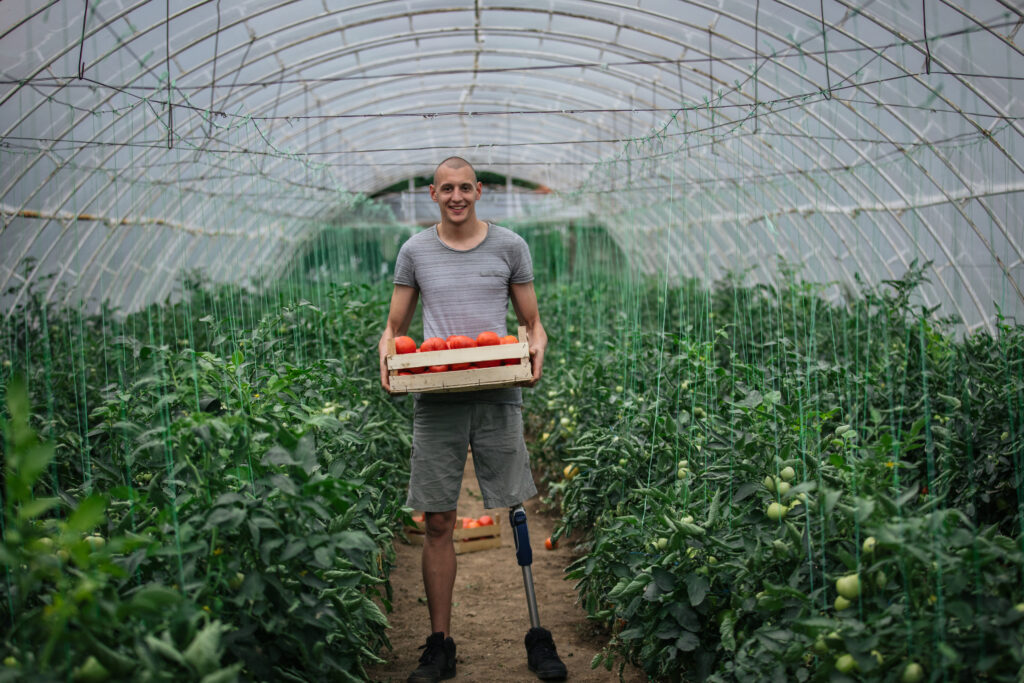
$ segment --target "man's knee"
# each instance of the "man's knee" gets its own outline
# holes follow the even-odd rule
[[[425,530],[427,538],[431,540],[443,540],[452,538],[456,517],[456,510],[440,512],[429,512],[425,513]]]

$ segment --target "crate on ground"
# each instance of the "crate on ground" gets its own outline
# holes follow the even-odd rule
[[[516,386],[528,381],[533,377],[529,355],[529,341],[525,327],[519,326],[517,338],[521,341],[516,344],[505,344],[472,348],[397,354],[395,350],[394,340],[389,340],[389,352],[386,358],[392,393],[429,393],[480,390]],[[423,371],[418,374],[401,374],[415,368],[516,359],[516,364],[505,364],[494,367],[476,368],[438,372]]]
[[[457,518],[458,526],[454,529],[453,536],[456,555],[460,554],[501,547],[501,525],[500,516],[493,516],[494,524],[472,528],[462,528],[462,518]],[[415,545],[423,545],[425,538],[425,521],[414,521],[414,526],[405,526],[405,532],[410,542]]]

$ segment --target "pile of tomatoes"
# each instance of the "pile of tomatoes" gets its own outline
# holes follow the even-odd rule
[[[519,340],[514,334],[501,337],[494,331],[480,332],[476,339],[465,335],[452,335],[445,340],[438,337],[427,338],[418,348],[414,339],[407,336],[395,337],[396,354],[407,354],[421,352],[463,349],[506,344],[518,344]],[[418,374],[424,372],[442,372],[481,368],[494,367],[502,365],[515,365],[521,362],[518,357],[508,359],[480,361],[473,363],[455,363],[448,365],[420,366],[400,371],[399,374]]]
[[[466,517],[457,517],[455,520],[455,528],[469,529],[495,525],[494,517],[486,514],[478,518]],[[418,524],[425,522],[425,514],[413,515],[412,520]]]

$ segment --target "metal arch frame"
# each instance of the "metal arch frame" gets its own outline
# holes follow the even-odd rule
[[[757,156],[768,161],[769,165],[780,167],[775,161],[781,153],[777,152],[773,155],[766,157],[757,150],[750,150]],[[814,203],[813,197],[807,195],[802,185],[794,183],[793,186],[794,190],[804,195],[810,204]],[[835,156],[831,151],[824,148],[821,144],[815,141],[807,144],[817,144],[818,148],[825,153],[835,158]],[[820,125],[830,130],[836,129],[827,122],[816,118]],[[874,166],[874,160],[861,153],[860,155],[866,163]],[[864,189],[874,196],[876,200],[881,201],[872,188],[865,186]],[[789,125],[799,130],[802,130],[797,122],[789,121]],[[854,256],[854,261],[859,263],[859,259],[855,256],[856,252],[846,247]],[[832,224],[832,228],[836,233],[841,235],[840,231]],[[797,138],[798,142],[792,146],[799,148],[799,140],[802,138]],[[860,152],[859,148],[851,146],[855,152]],[[811,155],[807,152],[802,150],[805,156],[810,157]],[[809,135],[803,139],[814,140]],[[795,168],[799,167],[796,163],[790,164]],[[879,232],[884,235],[884,230],[879,229]],[[895,245],[891,245],[895,253],[896,249]],[[783,204],[780,202],[776,202],[776,206]],[[682,175],[686,175],[685,168]],[[793,226],[798,230],[799,226]],[[898,220],[898,217],[894,216],[893,217]],[[691,219],[686,222],[692,222]],[[894,275],[890,270],[890,274]]]
[[[107,22],[101,26],[95,29],[94,32],[101,30],[115,21],[121,18],[120,16]],[[287,46],[282,46],[273,52],[267,53],[267,56],[271,56],[284,49],[291,47],[290,45],[285,45]],[[80,122],[86,118],[84,114],[79,117],[78,121],[74,121],[69,128],[69,130],[74,127]],[[111,127],[115,125],[118,122],[115,120],[110,123],[102,132],[104,132]],[[145,34],[154,29],[149,29],[140,32],[136,37],[145,35]],[[110,153],[107,158],[109,159],[117,151]],[[56,280],[55,283],[60,281],[63,277],[63,271],[61,277]],[[110,94],[107,99],[108,101],[115,95]],[[247,65],[241,64],[238,68],[239,69],[243,68]],[[231,76],[231,72],[228,72],[227,76]],[[362,71],[363,70],[367,70],[365,69],[369,67],[363,67]],[[30,201],[32,197],[30,196],[27,201]],[[201,68],[202,64],[200,66],[196,68]],[[179,53],[177,52],[174,54],[176,55]],[[104,58],[107,56],[105,54]],[[272,34],[267,35],[273,35]],[[408,38],[405,39],[408,40]],[[123,12],[122,15],[123,17]],[[147,72],[142,72],[145,73]],[[30,244],[29,247],[30,249]],[[38,270],[38,265],[37,268]],[[91,292],[91,287],[90,290]],[[20,292],[19,295],[20,297]]]
[[[986,327],[991,334],[994,330],[990,317],[985,315],[985,311],[973,290],[970,280],[965,277],[957,262],[949,252],[944,241],[939,239],[929,222],[920,218],[921,223],[931,235],[957,273],[982,317],[986,322]],[[944,187],[934,180],[913,158],[907,157],[933,184],[938,190],[949,197],[949,203],[973,229],[977,236],[993,256],[996,256],[975,225]],[[916,82],[962,115],[965,120],[977,127],[978,126],[944,95],[925,84],[920,77],[906,70],[905,66],[883,55],[880,56],[895,67],[901,69]],[[980,100],[1002,115],[1007,116],[1002,110],[960,76],[952,77]],[[859,10],[858,15],[867,18],[880,28],[889,32],[908,43],[912,41],[865,10]],[[944,155],[933,149],[936,158],[940,159],[954,177],[966,188],[971,189],[970,185],[961,175]],[[1016,290],[1022,302],[1024,302],[1024,292],[1012,278],[1007,268],[997,259],[1003,274]],[[980,202],[1000,230],[1007,241],[1013,243],[1005,228],[983,202]],[[913,128],[897,110],[887,108],[889,115],[896,119],[910,131],[915,132]],[[1006,156],[1007,160],[1024,173],[1024,168],[1000,146],[995,146]],[[855,43],[864,44],[860,40],[834,24],[834,29]],[[1008,122],[1020,136],[1024,137],[1024,130],[1020,129],[1014,121]],[[787,0],[776,0],[782,4],[787,4],[793,11],[802,12],[788,4]],[[836,0],[852,11],[846,0]],[[932,60],[942,64],[933,54]],[[1020,257],[1020,247],[1014,244]],[[977,20],[971,17],[972,21],[982,26]],[[921,137],[920,133],[916,133],[919,139],[925,142]],[[950,292],[950,301],[955,300]],[[894,190],[898,190],[896,185],[892,184]],[[990,136],[989,141],[995,144]]]
[[[110,21],[109,20],[106,24],[95,30],[99,30],[112,23],[118,19],[116,18]],[[278,48],[279,49],[274,52],[270,53],[267,54],[272,56],[275,52],[279,52],[281,49],[285,49],[291,46],[287,45]],[[138,34],[140,36],[144,35],[149,32],[148,31],[153,29],[148,29],[145,31],[143,31]],[[175,55],[179,54],[176,51]],[[271,8],[267,10],[268,12],[269,10],[274,8]],[[295,26],[293,25],[295,24],[291,25],[289,26]],[[380,19],[376,19],[374,20],[378,20]],[[269,34],[267,35],[271,35],[273,34]],[[241,66],[245,66],[247,65],[243,65]],[[243,67],[238,67],[241,68]],[[230,71],[229,74],[230,76]]]
[[[927,221],[923,221],[923,224],[927,224]],[[952,261],[952,259],[950,259],[950,262],[954,263],[956,261]],[[934,238],[934,234],[933,232],[933,236]]]
[[[957,273],[965,288],[973,300],[979,312],[984,319],[985,317],[985,313],[973,290],[970,280],[964,276],[957,262],[948,251],[943,241],[938,239],[929,222],[922,219],[921,222],[926,228],[926,229],[931,235],[936,244],[942,249],[950,264]],[[889,180],[889,184],[893,189],[895,191],[900,194],[905,204],[912,207],[912,203],[907,200],[898,187],[898,185]],[[914,129],[908,124],[896,112],[889,110],[890,115],[899,120],[908,130],[913,131]],[[906,229],[901,220],[894,216],[892,217],[897,218],[897,222],[903,229],[909,239],[908,244],[915,244],[916,242]],[[944,280],[940,279],[950,301],[956,305],[956,300],[952,295],[947,286]],[[933,181],[937,188],[948,196],[948,192],[943,188]],[[827,127],[832,128],[825,122],[815,116],[816,119]],[[876,172],[883,178],[887,179],[887,175],[880,173],[876,166]],[[862,117],[860,118],[877,130],[878,128]],[[949,203],[955,206],[959,211],[959,208],[951,197]],[[859,153],[859,148],[851,145],[852,148]],[[893,63],[894,66],[899,66],[897,67],[906,69],[899,64]],[[965,319],[967,317],[963,315],[963,311],[961,310],[961,316]],[[1009,278],[1009,274],[1004,270],[1004,274]],[[884,137],[888,137],[886,134],[879,131]],[[991,323],[988,321],[989,327],[991,331]],[[880,234],[885,234],[884,231],[880,230]],[[964,183],[965,187],[970,187],[965,183]],[[919,133],[917,138],[921,139]],[[958,177],[959,177],[959,174],[953,174]],[[937,152],[935,156],[940,156]],[[858,112],[854,113],[860,116]],[[959,179],[963,182],[962,178]],[[966,216],[963,217],[967,220]],[[928,90],[932,90],[929,87]],[[813,113],[810,115],[814,116]]]

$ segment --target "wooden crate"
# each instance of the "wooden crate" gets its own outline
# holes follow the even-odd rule
[[[454,530],[453,535],[455,550],[456,554],[460,554],[501,547],[501,521],[500,516],[494,516],[495,523],[491,525],[467,529],[459,527]],[[425,522],[415,522],[415,526],[406,526],[405,531],[410,542],[415,545],[423,545],[425,538]]]
[[[412,392],[435,393],[439,392],[468,391],[517,386],[532,379],[532,372],[529,356],[529,341],[525,327],[519,326],[517,336],[521,341],[517,344],[509,344],[463,349],[396,354],[393,340],[389,341],[387,364],[392,393],[401,394]],[[485,368],[474,368],[436,373],[425,372],[419,374],[399,375],[399,371],[419,367],[507,359],[512,357],[520,359],[517,364]]]

